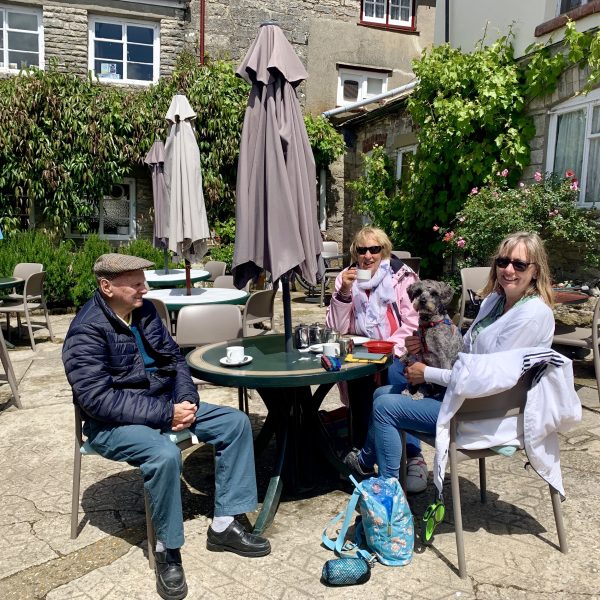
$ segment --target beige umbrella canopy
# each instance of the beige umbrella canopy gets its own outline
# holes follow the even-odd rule
[[[316,283],[320,270],[322,243],[317,217],[316,172],[315,163],[295,89],[307,76],[306,71],[281,29],[272,23],[261,26],[258,35],[237,71],[237,75],[249,82],[252,86],[246,110],[241,140],[236,193],[236,237],[232,271],[236,287],[241,288],[264,269],[271,273],[274,281],[282,278],[286,340],[291,339],[291,320],[287,274],[293,270],[299,271],[306,280]]]
[[[169,197],[168,226],[168,249],[185,259],[188,273],[190,262],[200,260],[206,253],[210,236],[203,193],[199,148],[195,137],[193,121],[197,117],[184,94],[176,94],[173,99],[166,116],[170,124],[170,130],[165,147],[164,175]]]

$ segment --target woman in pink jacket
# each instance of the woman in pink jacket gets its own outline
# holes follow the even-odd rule
[[[408,384],[404,374],[404,364],[399,360],[405,351],[405,339],[418,328],[418,315],[411,303],[406,292],[409,285],[418,280],[417,275],[407,266],[402,263],[396,271],[390,263],[392,245],[387,235],[380,229],[368,226],[359,231],[356,235],[350,249],[353,265],[342,271],[336,280],[335,289],[328,309],[326,321],[327,326],[343,334],[355,334],[373,339],[393,341],[395,346],[393,363],[388,370],[387,383],[398,386],[394,391],[399,394]],[[378,386],[384,384],[373,377],[348,382],[348,394],[352,419],[352,436],[354,444],[363,446],[363,454],[375,451],[373,441],[367,438],[368,423],[372,407],[373,394]],[[426,489],[427,468],[422,456],[418,439],[410,437],[407,441],[408,470],[407,475],[407,491],[416,492]],[[350,452],[346,458],[346,463],[356,476],[365,477],[373,474],[359,464],[357,452]],[[371,279],[367,281],[357,281],[357,269],[367,269],[371,271]]]

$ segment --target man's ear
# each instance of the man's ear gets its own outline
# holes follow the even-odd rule
[[[109,280],[102,278],[101,280],[100,278],[99,286],[101,291],[103,295],[109,298],[113,295],[111,282]]]

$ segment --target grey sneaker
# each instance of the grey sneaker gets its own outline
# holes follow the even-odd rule
[[[351,450],[346,456],[343,461],[346,466],[350,472],[356,479],[361,480],[371,477],[375,476],[375,472],[373,469],[369,469],[365,467],[361,464],[358,456],[359,452],[358,450]]]

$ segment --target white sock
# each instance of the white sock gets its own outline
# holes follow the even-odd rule
[[[165,543],[160,540],[157,540],[156,543],[156,552],[164,552],[166,549]]]
[[[220,533],[226,530],[233,521],[234,520],[234,516],[222,516],[218,517],[214,517],[211,526],[212,530],[217,533]]]

